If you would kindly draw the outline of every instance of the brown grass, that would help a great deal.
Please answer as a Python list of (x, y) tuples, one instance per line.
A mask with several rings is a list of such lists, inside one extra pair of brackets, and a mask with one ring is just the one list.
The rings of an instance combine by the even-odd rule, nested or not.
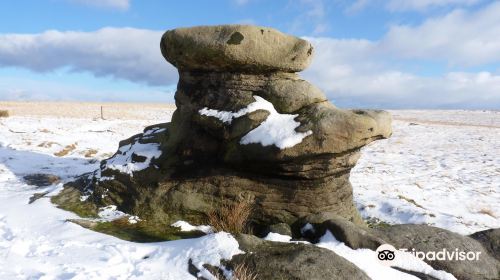
[(98, 153), (98, 151), (94, 149), (87, 149), (89, 150), (85, 151), (84, 155), (87, 159), (88, 158), (92, 157)]
[(62, 150), (58, 152), (54, 153), (54, 155), (60, 157), (64, 156), (68, 154), (72, 151), (76, 149), (76, 144), (78, 143), (73, 143), (75, 144), (68, 145)]
[(58, 143), (49, 141), (45, 141), (36, 146), (40, 147), (49, 148), (53, 146), (51, 145), (59, 145)]
[(3, 117), (9, 117), (9, 112), (6, 110), (0, 110), (0, 118)]
[(488, 208), (482, 208), (482, 209), (478, 211), (478, 213), (488, 215), (494, 218), (496, 218), (496, 217), (492, 210)]
[(223, 231), (235, 234), (240, 233), (246, 232), (247, 230), (248, 219), (250, 215), (252, 210), (252, 206), (249, 202), (245, 201), (241, 201), (234, 203), (225, 203), (221, 205), (218, 209), (212, 211), (207, 214), (208, 219), (208, 223), (213, 227), (215, 231)]
[(238, 279), (239, 280), (256, 280), (258, 279), (257, 274), (253, 272), (243, 263), (240, 263), (236, 265), (233, 271), (234, 278)]
[[(239, 263), (234, 267), (233, 271), (233, 275), (232, 279), (235, 280), (256, 280), (258, 279), (258, 275), (254, 272), (251, 271), (245, 263)], [(220, 269), (214, 273), (212, 272), (214, 275), (216, 279), (221, 280), (227, 280), (227, 279), (222, 273)]]
[(75, 102), (40, 102), (36, 101), (30, 102), (0, 101), (0, 108), (9, 112), (10, 116), (54, 117), (75, 118), (100, 119), (101, 113), (101, 105), (103, 108), (105, 119), (125, 119), (150, 120), (154, 116), (164, 117), (170, 111), (175, 109), (175, 104), (149, 103), (97, 103)]
[(417, 203), (414, 199), (408, 198), (402, 195), (398, 195), (398, 198), (406, 201), (416, 206), (417, 207), (424, 209), (425, 209), (424, 207)]

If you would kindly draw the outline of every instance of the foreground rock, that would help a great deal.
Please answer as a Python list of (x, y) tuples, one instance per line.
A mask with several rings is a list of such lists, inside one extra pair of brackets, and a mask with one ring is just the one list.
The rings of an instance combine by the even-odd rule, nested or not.
[[(437, 270), (443, 270), (453, 275), (458, 279), (500, 279), (500, 263), (497, 257), (499, 240), (498, 235), (499, 229), (493, 229), (475, 233), (470, 236), (464, 236), (447, 230), (425, 225), (386, 225), (375, 228), (370, 228), (352, 223), (338, 216), (327, 213), (321, 213), (302, 218), (293, 225), (295, 238), (305, 237), (312, 242), (316, 242), (329, 230), (336, 238), (351, 248), (356, 249), (368, 248), (375, 251), (381, 244), (390, 244), (399, 249), (406, 249), (410, 252), (413, 250), (421, 252), (440, 252), (444, 249), (450, 253), (461, 252), (472, 252), (480, 257), (476, 260), (462, 260), (458, 259), (442, 260), (437, 259), (424, 261)], [(433, 279), (430, 275), (397, 268), (402, 271), (417, 276), (421, 279)], [(302, 230), (306, 224), (312, 225), (308, 230)]]
[[(391, 136), (391, 117), (387, 112), (368, 110), (341, 110), (332, 105), (318, 88), (299, 77), (295, 72), (303, 70), (310, 62), (313, 51), (309, 42), (269, 28), (239, 25), (208, 26), (167, 30), (161, 41), (161, 50), (166, 59), (179, 69), (179, 81), (175, 97), (177, 107), (171, 122), (146, 128), (144, 132), (121, 142), (117, 154), (101, 163), (101, 169), (66, 187), (74, 189), (61, 192), (67, 199), (53, 198), (64, 208), (70, 209), (72, 204), (77, 204), (79, 209), (92, 209), (111, 204), (117, 205), (119, 210), (159, 224), (169, 224), (181, 219), (197, 224), (206, 223), (206, 214), (228, 203), (237, 203), (242, 200), (249, 201), (253, 206), (250, 222), (258, 228), (280, 223), (291, 224), (304, 216), (321, 212), (333, 213), (356, 223), (362, 223), (353, 202), (349, 173), (359, 157), (359, 149), (372, 141)], [(83, 203), (73, 199), (83, 193), (89, 196)]]
[(237, 238), (241, 248), (246, 254), (237, 255), (231, 260), (230, 264), (233, 268), (239, 264), (243, 264), (258, 276), (258, 279), (284, 279), (307, 280), (318, 280), (329, 279), (333, 280), (348, 279), (370, 279), (363, 271), (350, 262), (334, 253), (333, 251), (315, 246), (310, 244), (300, 244), (265, 241), (254, 236), (248, 235), (239, 235)]
[(500, 261), (500, 228), (496, 228), (498, 229), (491, 229), (478, 232), (474, 233), (475, 234), (470, 235), (470, 237), (480, 242), (487, 251), (494, 257), (499, 261)]
[(375, 234), (379, 236), (397, 248), (405, 248), (411, 250), (413, 247), (416, 251), (429, 252), (438, 252), (445, 249), (449, 252), (471, 252), (478, 255), (478, 260), (462, 260), (454, 258), (450, 260), (428, 260), (427, 262), (436, 269), (444, 270), (452, 274), (458, 279), (470, 280), (477, 279), (500, 279), (500, 263), (483, 247), (481, 243), (469, 237), (460, 235), (443, 229), (424, 225), (393, 225), (395, 226), (386, 227), (375, 230)]

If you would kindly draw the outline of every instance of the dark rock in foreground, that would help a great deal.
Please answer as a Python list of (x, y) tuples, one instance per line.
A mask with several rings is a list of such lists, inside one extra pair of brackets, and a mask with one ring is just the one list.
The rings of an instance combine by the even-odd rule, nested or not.
[(500, 228), (496, 228), (498, 229), (492, 229), (481, 231), (475, 233), (470, 235), (470, 237), (480, 242), (489, 253), (499, 261), (500, 261)]
[(39, 187), (44, 187), (56, 184), (60, 182), (60, 178), (58, 176), (50, 174), (28, 174), (30, 175), (25, 175), (23, 178), (25, 182), (29, 185), (31, 185)]
[(241, 249), (247, 252), (246, 254), (237, 255), (232, 259), (230, 263), (233, 267), (241, 263), (245, 264), (250, 270), (258, 275), (258, 279), (284, 279), (307, 280), (318, 280), (329, 279), (333, 280), (364, 279), (370, 279), (363, 271), (350, 262), (339, 256), (332, 251), (309, 244), (303, 244), (285, 243), (266, 241), (250, 235), (239, 235), (237, 238)]
[[(312, 241), (316, 241), (328, 231), (332, 232), (336, 239), (344, 243), (351, 248), (355, 249), (364, 248), (375, 250), (382, 244), (390, 244), (399, 249), (407, 249), (410, 253), (413, 249), (420, 252), (439, 252), (445, 250), (450, 253), (463, 252), (479, 255), (477, 260), (460, 259), (434, 260), (424, 261), (437, 270), (442, 270), (450, 273), (460, 280), (482, 279), (487, 280), (500, 279), (500, 262), (495, 257), (496, 252), (492, 249), (499, 242), (498, 235), (494, 234), (500, 229), (478, 232), (468, 237), (447, 230), (425, 225), (393, 225), (376, 228), (368, 228), (364, 226), (354, 224), (342, 218), (329, 214), (319, 214), (306, 217), (297, 222), (295, 227), (300, 228), (308, 222), (314, 229), (302, 234)], [(423, 276), (419, 273), (411, 272), (411, 274), (420, 275), (422, 280), (429, 276)], [(481, 239), (480, 243), (473, 238)]]
[(374, 234), (379, 236), (397, 248), (405, 248), (411, 250), (413, 247), (416, 251), (429, 252), (438, 252), (445, 249), (449, 252), (472, 252), (475, 254), (479, 253), (479, 258), (476, 260), (462, 260), (454, 258), (450, 260), (429, 260), (426, 262), (436, 269), (447, 271), (452, 274), (458, 279), (468, 280), (479, 279), (500, 279), (500, 263), (493, 257), (489, 253), (480, 243), (472, 238), (438, 228), (424, 225), (409, 225), (395, 225), (374, 230)]

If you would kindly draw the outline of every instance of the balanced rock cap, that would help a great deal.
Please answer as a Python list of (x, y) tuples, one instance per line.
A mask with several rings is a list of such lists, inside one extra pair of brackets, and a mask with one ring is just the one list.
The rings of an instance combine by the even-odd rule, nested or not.
[(163, 56), (180, 70), (234, 71), (255, 73), (276, 71), (291, 72), (299, 72), (307, 68), (311, 61), (313, 49), (312, 45), (307, 41), (294, 36), (288, 35), (271, 28), (247, 25), (218, 25), (216, 26), (201, 26), (189, 28), (179, 28), (167, 31), (162, 37), (160, 45)]

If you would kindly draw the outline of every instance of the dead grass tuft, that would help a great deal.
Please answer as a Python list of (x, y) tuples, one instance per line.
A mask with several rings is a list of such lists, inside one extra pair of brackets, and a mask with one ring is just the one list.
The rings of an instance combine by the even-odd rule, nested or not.
[(250, 215), (252, 210), (252, 206), (249, 202), (245, 201), (242, 201), (234, 203), (225, 203), (221, 205), (218, 209), (212, 211), (207, 214), (208, 222), (214, 229), (216, 231), (223, 231), (235, 234), (240, 233), (246, 232), (247, 230), (248, 219)]
[(9, 112), (6, 110), (0, 110), (0, 118), (3, 117), (5, 117), (3, 118), (9, 117)]
[(488, 208), (483, 208), (479, 210), (478, 213), (488, 215), (494, 218), (496, 218), (496, 217), (492, 210)]
[(36, 146), (46, 148), (51, 148), (53, 144), (54, 145), (59, 145), (58, 143), (49, 141), (45, 141)]
[(425, 209), (424, 207), (417, 203), (414, 199), (408, 198), (402, 195), (398, 195), (398, 198), (406, 201), (416, 206), (417, 207), (424, 209)]
[(98, 151), (94, 149), (89, 149), (85, 151), (84, 155), (87, 159), (88, 158), (92, 157), (98, 153)]
[(54, 153), (54, 155), (60, 157), (64, 156), (68, 154), (72, 151), (76, 149), (76, 147), (77, 143), (73, 143), (75, 144), (68, 145), (62, 150), (58, 152)]
[[(237, 280), (256, 280), (258, 279), (258, 275), (254, 272), (251, 271), (248, 266), (244, 263), (239, 263), (234, 266), (234, 268), (232, 271), (232, 278), (230, 279)], [(215, 277), (218, 280), (228, 280), (228, 278), (224, 276), (220, 268), (218, 270), (214, 272), (212, 270), (212, 273)]]
[(239, 263), (234, 267), (233, 274), (235, 279), (240, 280), (256, 280), (258, 279), (257, 274), (251, 271), (248, 267), (248, 266), (243, 263)]

